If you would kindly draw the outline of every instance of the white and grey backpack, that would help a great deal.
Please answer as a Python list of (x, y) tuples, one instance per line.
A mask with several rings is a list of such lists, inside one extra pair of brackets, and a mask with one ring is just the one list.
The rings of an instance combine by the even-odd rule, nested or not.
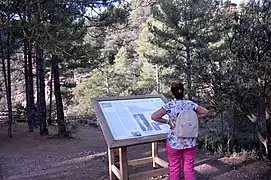
[(198, 117), (195, 111), (193, 110), (184, 110), (180, 112), (177, 117), (175, 126), (173, 130), (175, 135), (179, 137), (186, 138), (194, 138), (198, 137)]

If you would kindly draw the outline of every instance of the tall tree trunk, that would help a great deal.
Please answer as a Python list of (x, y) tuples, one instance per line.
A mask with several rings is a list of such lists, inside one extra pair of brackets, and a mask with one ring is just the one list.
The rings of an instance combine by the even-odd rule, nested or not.
[(44, 68), (45, 64), (43, 55), (43, 51), (39, 46), (37, 43), (36, 48), (36, 57), (38, 70), (37, 75), (38, 73), (39, 89), (38, 93), (39, 101), (38, 108), (38, 112), (40, 123), (40, 135), (48, 135), (48, 132), (46, 120), (46, 108), (45, 89), (45, 75)]
[(52, 125), (52, 116), (51, 118), (52, 114), (52, 100), (53, 86), (53, 69), (51, 69), (51, 74), (50, 83), (50, 87), (48, 88), (50, 88), (49, 103), (49, 108), (48, 121), (48, 125)]
[(266, 124), (267, 128), (267, 155), (270, 162), (271, 162), (271, 120), (269, 120), (271, 119), (267, 120)]
[(29, 88), (30, 90), (29, 85), (29, 77), (28, 60), (28, 42), (26, 38), (25, 37), (24, 44), (24, 67), (25, 83), (25, 88), (26, 102), (27, 118), (29, 132), (34, 132), (33, 121), (32, 122), (31, 110), (29, 106), (30, 105)]
[(156, 76), (155, 74), (156, 78), (156, 90), (158, 94), (160, 93), (160, 89), (159, 76), (159, 67), (157, 63), (155, 66), (156, 72)]
[[(259, 127), (258, 127), (259, 129), (257, 130), (258, 134), (259, 142), (259, 153), (260, 159), (263, 159), (264, 152), (267, 152), (267, 143), (265, 138), (263, 137), (259, 137), (263, 134), (262, 133)], [(264, 121), (265, 119), (265, 106), (263, 94), (259, 93), (260, 98), (259, 101), (257, 112), (258, 112), (259, 119), (260, 121)], [(262, 91), (262, 87), (263, 86), (259, 85), (259, 90)]]
[(187, 89), (188, 99), (191, 99), (191, 63), (190, 48), (188, 44), (186, 46), (186, 71), (187, 85)]
[(266, 109), (265, 107), (266, 113), (266, 120), (267, 136), (267, 155), (270, 162), (271, 162), (271, 97), (270, 97), (266, 99)]
[(40, 114), (39, 116), (39, 111), (40, 97), (40, 93), (39, 95), (40, 89), (40, 84), (39, 80), (40, 81), (38, 73), (39, 72), (38, 67), (39, 69), (38, 61), (36, 61), (36, 77), (35, 75), (36, 79), (36, 106), (35, 110), (36, 118), (36, 122), (39, 126), (41, 124), (41, 120), (39, 118)]
[(29, 105), (29, 110), (31, 122), (33, 126), (36, 126), (35, 113), (34, 95), (33, 80), (33, 66), (32, 51), (33, 47), (30, 40), (29, 42), (28, 40), (28, 84), (29, 82), (28, 87)]
[(5, 56), (4, 51), (3, 41), (2, 37), (2, 33), (0, 31), (0, 41), (1, 51), (2, 69), (6, 93), (7, 104), (8, 108), (8, 137), (11, 138), (12, 138), (12, 130), (11, 132), (12, 124), (12, 106), (11, 97), (10, 74), (10, 63), (9, 40), (9, 35), (8, 33), (7, 46), (7, 50), (8, 48), (7, 55), (7, 67), (8, 73), (6, 70)]
[(58, 134), (61, 136), (66, 136), (68, 135), (66, 129), (66, 123), (64, 117), (63, 105), (61, 93), (60, 86), (60, 80), (59, 75), (60, 77), (59, 68), (59, 57), (56, 55), (52, 55), (52, 66), (54, 77), (54, 91), (56, 102), (57, 113), (58, 127)]
[[(258, 78), (258, 87), (259, 93), (258, 91), (259, 101), (257, 110), (259, 118), (258, 119), (263, 122), (264, 121), (266, 121), (267, 135), (265, 139), (259, 127), (258, 125), (257, 128), (257, 134), (260, 142), (259, 143), (259, 155), (262, 159), (263, 151), (264, 148), (265, 150), (265, 151), (270, 160), (271, 160), (271, 154), (269, 154), (268, 150), (269, 145), (268, 140), (268, 130), (271, 130), (271, 125), (269, 122), (269, 118), (267, 113), (265, 112), (269, 110), (269, 109), (266, 105), (267, 99), (265, 98), (266, 94), (266, 87), (264, 82), (263, 84), (261, 78)], [(256, 120), (255, 122), (257, 123)]]
[(7, 97), (8, 113), (9, 120), (8, 127), (8, 137), (11, 138), (12, 138), (12, 106), (11, 89), (11, 71), (10, 66), (11, 68), (10, 49), (10, 34), (8, 31), (7, 36), (7, 89), (6, 87), (7, 91)]

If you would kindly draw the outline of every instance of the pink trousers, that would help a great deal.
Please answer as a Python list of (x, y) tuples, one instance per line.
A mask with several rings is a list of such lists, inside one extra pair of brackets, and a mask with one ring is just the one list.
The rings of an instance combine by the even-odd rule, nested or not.
[(181, 172), (183, 169), (185, 180), (196, 180), (194, 166), (195, 159), (197, 148), (196, 146), (192, 148), (181, 150), (177, 150), (172, 148), (168, 142), (167, 142), (166, 146), (168, 154), (169, 163), (170, 173), (170, 180), (180, 180), (181, 178)]

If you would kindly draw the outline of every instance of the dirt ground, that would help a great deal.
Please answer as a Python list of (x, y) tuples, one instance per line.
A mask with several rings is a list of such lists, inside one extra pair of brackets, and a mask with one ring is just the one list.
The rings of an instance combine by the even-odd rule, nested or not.
[[(7, 139), (7, 129), (3, 123), (0, 126), (0, 179), (5, 180), (108, 180), (108, 165), (107, 148), (101, 129), (89, 126), (80, 127), (74, 138), (68, 139), (59, 139), (53, 136), (56, 132), (56, 127), (49, 127), (50, 136), (40, 137), (39, 132), (27, 133), (27, 124), (14, 124), (13, 129), (13, 139)], [(254, 180), (258, 179), (265, 180), (270, 179), (271, 167), (265, 162), (260, 162), (249, 160), (243, 157), (218, 157), (209, 153), (199, 150), (197, 156), (196, 170), (198, 180), (213, 179), (221, 180), (234, 179), (245, 179)], [(151, 144), (128, 147), (128, 159), (151, 156)], [(151, 165), (134, 167), (129, 168), (129, 174), (145, 171), (152, 168)], [(167, 160), (164, 143), (159, 143), (159, 155), (162, 159)], [(157, 179), (169, 180), (168, 175), (151, 178)]]

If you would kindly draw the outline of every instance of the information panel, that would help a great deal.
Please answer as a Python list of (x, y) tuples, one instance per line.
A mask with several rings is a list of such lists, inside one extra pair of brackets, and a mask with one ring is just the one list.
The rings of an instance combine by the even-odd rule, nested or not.
[[(153, 139), (157, 140), (164, 139), (169, 130), (169, 125), (153, 121), (151, 118), (152, 113), (159, 109), (166, 103), (166, 99), (161, 94), (156, 96), (143, 96), (121, 97), (116, 98), (96, 99), (92, 100), (96, 114), (98, 118), (108, 145), (111, 147), (115, 146), (128, 145), (141, 144), (139, 143), (149, 142)], [(165, 116), (166, 119), (169, 118)]]

